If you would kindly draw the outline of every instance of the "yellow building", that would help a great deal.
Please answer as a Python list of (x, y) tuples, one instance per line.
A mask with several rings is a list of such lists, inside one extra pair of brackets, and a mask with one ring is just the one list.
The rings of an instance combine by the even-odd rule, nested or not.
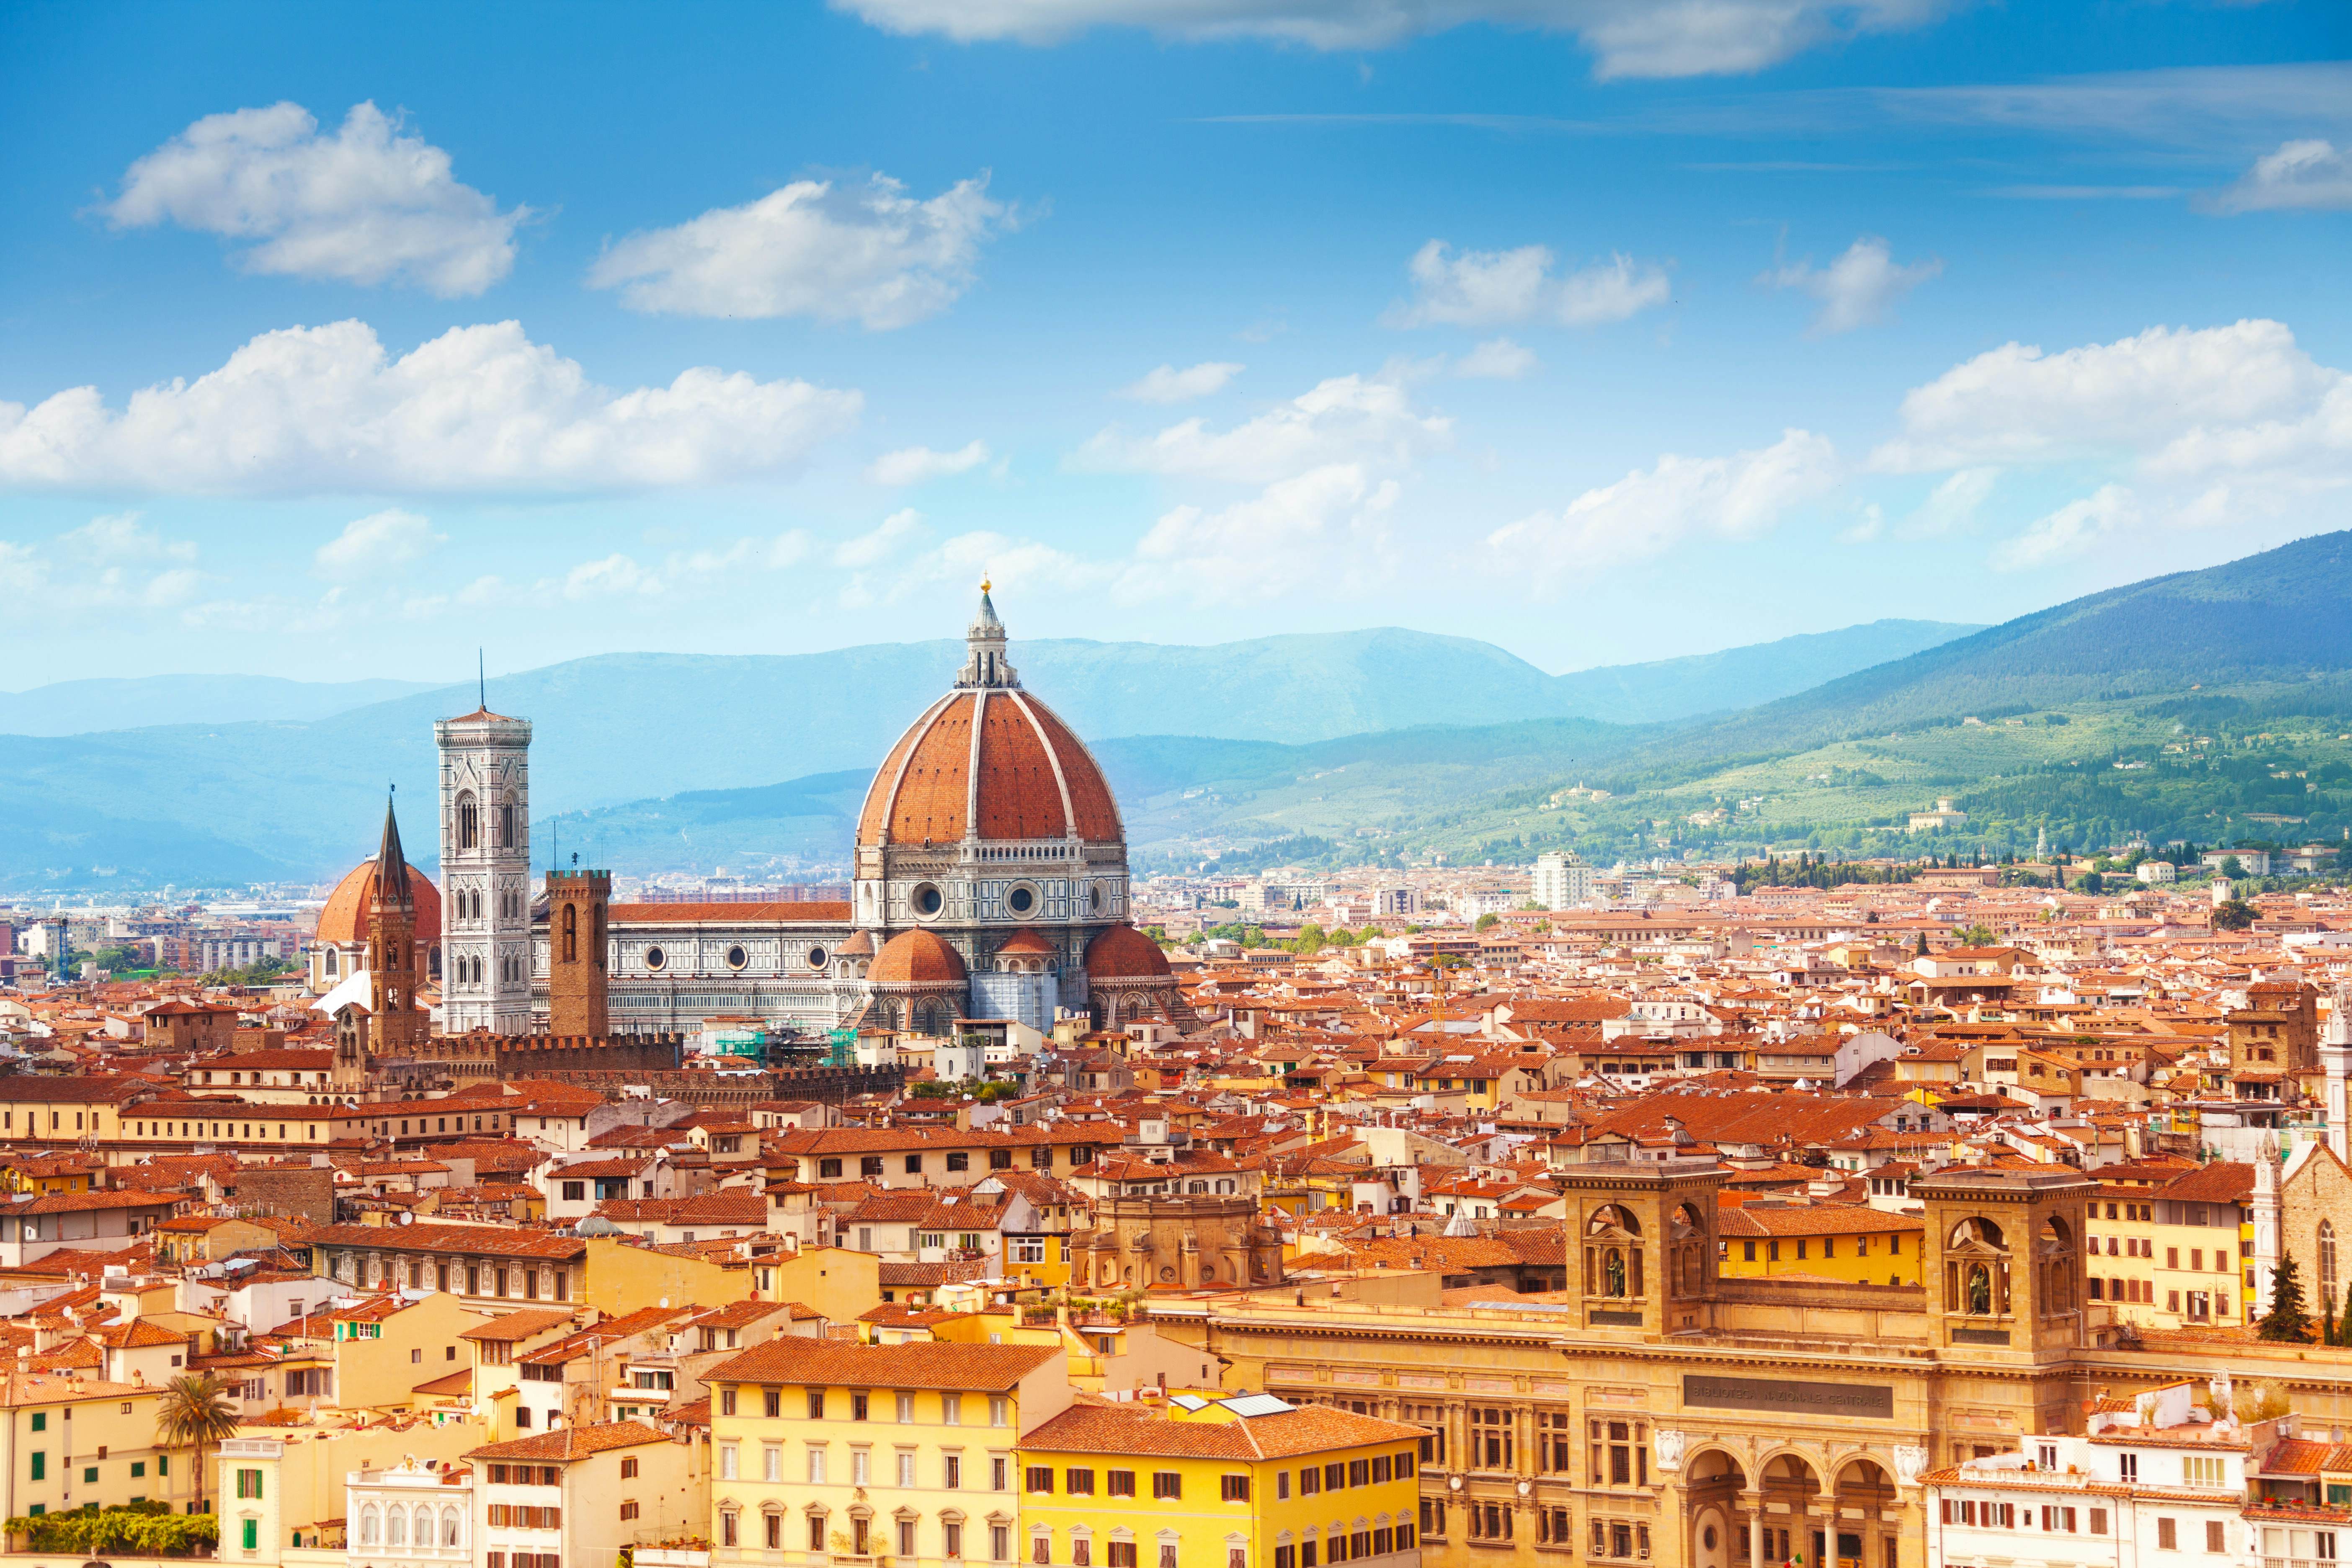
[(144, 1500), (163, 1502), (180, 1512), (195, 1495), (191, 1449), (158, 1446), (157, 1415), (163, 1390), (156, 1384), (109, 1382), (54, 1374), (11, 1373), (0, 1380), (0, 1466), (5, 1466), (6, 1517), (32, 1517), (89, 1507), (113, 1507)]
[(2268, 1304), (2255, 1300), (2251, 1264), (2252, 1166), (2215, 1161), (2147, 1189), (2105, 1184), (2090, 1217), (2085, 1264), (2089, 1299), (2105, 1301), (2122, 1320), (2146, 1327), (2243, 1326), (2260, 1316)]
[(1271, 1396), (1176, 1394), (1164, 1403), (1073, 1405), (1022, 1440), (1021, 1552), (1025, 1562), (1080, 1568), (1313, 1568), (1367, 1560), (1394, 1568), (1418, 1564), (1418, 1444), (1427, 1429), (1330, 1407), (1297, 1407)]
[(1727, 1278), (1765, 1278), (1801, 1275), (1815, 1279), (1878, 1285), (1918, 1286), (1925, 1226), (1919, 1218), (1853, 1205), (1794, 1206), (1752, 1204), (1721, 1210), (1717, 1226), (1721, 1247), (1720, 1274)]
[(921, 1342), (871, 1346), (836, 1341), (785, 1339), (757, 1347), (703, 1373), (712, 1392), (712, 1568), (757, 1563), (767, 1568), (826, 1568), (838, 1557), (887, 1556), (896, 1568), (941, 1568), (975, 1560), (1011, 1562), (1019, 1521), (1015, 1449), (1021, 1435), (1060, 1414), (1072, 1400), (1064, 1353), (1058, 1346)]
[(331, 1384), (335, 1402), (345, 1410), (403, 1409), (415, 1405), (416, 1386), (468, 1368), (473, 1360), (465, 1334), (489, 1322), (489, 1314), (467, 1309), (456, 1295), (436, 1290), (416, 1299), (396, 1293), (373, 1296), (351, 1307), (334, 1309), (326, 1314), (331, 1328), (334, 1372)]

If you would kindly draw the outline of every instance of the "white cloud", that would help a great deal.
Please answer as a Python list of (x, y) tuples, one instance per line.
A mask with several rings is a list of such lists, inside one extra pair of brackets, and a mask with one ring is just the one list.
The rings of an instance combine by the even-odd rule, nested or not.
[(1169, 405), (1214, 394), (1245, 368), (1242, 363), (1224, 362), (1206, 362), (1180, 370), (1164, 363), (1120, 391), (1118, 395), (1132, 400)]
[(1309, 391), (1225, 431), (1214, 431), (1196, 416), (1143, 438), (1111, 430), (1097, 433), (1074, 458), (1074, 465), (1089, 468), (1181, 475), (1263, 485), (1334, 462), (1402, 467), (1419, 454), (1444, 446), (1452, 437), (1449, 419), (1415, 409), (1404, 386), (1394, 380), (1349, 375), (1327, 379)]
[(2137, 499), (2123, 486), (2107, 484), (2090, 496), (2068, 504), (2034, 521), (2022, 534), (2001, 544), (1992, 554), (1995, 568), (2005, 571), (2023, 570), (2081, 555), (2109, 536), (2139, 526), (2144, 520)]
[(137, 511), (98, 515), (86, 523), (44, 542), (0, 542), (0, 590), (7, 595), (12, 613), (22, 620), (72, 617), (110, 611), (185, 609), (214, 579), (196, 568), (197, 548), (192, 542), (170, 540), (146, 525)]
[(1256, 38), (1330, 50), (1373, 49), (1475, 23), (1574, 34), (1595, 58), (1594, 74), (1603, 79), (1748, 73), (1854, 34), (1919, 26), (1942, 16), (1948, 0), (834, 0), (835, 5), (893, 32), (936, 32), (961, 42), (1010, 38), (1032, 44), (1055, 43), (1097, 25), (1128, 25), (1192, 40)]
[(1517, 380), (1531, 372), (1538, 364), (1537, 355), (1530, 350), (1506, 338), (1498, 338), (1480, 343), (1456, 362), (1453, 372), (1458, 378)]
[(856, 419), (861, 395), (794, 380), (763, 381), (708, 367), (684, 370), (670, 384), (617, 392), (593, 384), (578, 363), (529, 340), (517, 321), (455, 328), (394, 360), (363, 321), (265, 332), (235, 352), (219, 371), (134, 392), (118, 411), (90, 385), (58, 392), (33, 407), (0, 400), (0, 487), (229, 493), (357, 491), (392, 494), (497, 489), (593, 490), (709, 484), (784, 468)]
[(1998, 468), (1978, 468), (1958, 470), (1939, 482), (1923, 504), (1904, 521), (1905, 533), (1916, 537), (1945, 535), (1965, 528), (1973, 521), (1979, 510), (1991, 493), (2000, 474)]
[(803, 179), (744, 205), (714, 209), (674, 227), (635, 233), (613, 245), (590, 268), (591, 288), (621, 287), (623, 304), (638, 310), (698, 316), (754, 318), (804, 316), (822, 321), (856, 321), (871, 331), (903, 327), (946, 310), (971, 283), (981, 244), (1013, 219), (1008, 208), (988, 197), (985, 174), (922, 202), (908, 197), (903, 184), (877, 174), (860, 184)]
[(625, 553), (617, 552), (573, 566), (562, 581), (561, 593), (565, 599), (577, 601), (600, 597), (659, 595), (666, 590), (661, 579)]
[(1932, 471), (1977, 464), (2044, 461), (2153, 453), (2174, 442), (2204, 443), (2231, 431), (2242, 436), (2298, 424), (2317, 413), (2343, 380), (2341, 373), (2316, 364), (2296, 343), (2290, 329), (2276, 321), (2249, 319), (2225, 327), (2193, 329), (2154, 328), (2112, 343), (2086, 345), (2055, 353), (2013, 342), (1979, 355), (1905, 395), (1899, 413), (1902, 434), (1874, 453), (1874, 465), (1900, 471)]
[(1255, 497), (1214, 509), (1183, 505), (1163, 513), (1135, 548), (1136, 562), (1122, 576), (1121, 592), (1131, 598), (1179, 588), (1208, 600), (1265, 600), (1307, 587), (1347, 591), (1388, 574), (1392, 565), (1386, 521), (1402, 491), (1395, 479), (1374, 479), (1360, 465), (1336, 462), (1270, 483)]
[(836, 566), (857, 568), (871, 567), (898, 553), (904, 545), (926, 532), (919, 512), (909, 508), (890, 514), (875, 530), (836, 545), (831, 555)]
[(2236, 183), (2202, 199), (2200, 205), (2207, 210), (2222, 213), (2304, 208), (2339, 210), (2352, 208), (2352, 145), (2341, 151), (2324, 139), (2287, 141), (2274, 152), (2258, 159)]
[(1649, 470), (1634, 470), (1613, 485), (1587, 490), (1559, 512), (1539, 512), (1494, 531), (1486, 542), (1498, 565), (1548, 586), (1572, 574), (1657, 556), (1695, 537), (1748, 540), (1770, 531), (1789, 510), (1826, 493), (1838, 480), (1841, 467), (1829, 439), (1801, 429), (1789, 429), (1774, 446), (1726, 458), (1693, 458), (1667, 453)]
[(1386, 325), (1403, 327), (1445, 324), (1472, 327), (1535, 321), (1578, 326), (1622, 321), (1672, 298), (1664, 268), (1617, 253), (1609, 260), (1556, 277), (1551, 274), (1556, 257), (1548, 247), (1536, 244), (1505, 251), (1452, 253), (1444, 241), (1433, 238), (1417, 251), (1408, 265), (1416, 298), (1392, 306), (1381, 318)]
[(1894, 264), (1886, 240), (1865, 235), (1825, 268), (1815, 268), (1809, 260), (1779, 268), (1759, 279), (1776, 288), (1801, 289), (1821, 301), (1821, 308), (1809, 330), (1815, 336), (1832, 335), (1884, 321), (1895, 301), (1916, 286), (1938, 275), (1943, 268), (1939, 258), (1906, 267)]
[(453, 179), (450, 157), (365, 101), (352, 108), (339, 132), (323, 137), (314, 118), (299, 104), (284, 103), (207, 116), (128, 168), (121, 195), (101, 210), (118, 226), (144, 227), (168, 222), (243, 243), (238, 258), (249, 271), (372, 285), (390, 281), (417, 284), (442, 297), (478, 294), (509, 273), (514, 258), (513, 231), (530, 213), (521, 206), (501, 213), (490, 197)]
[(355, 581), (393, 571), (419, 560), (446, 538), (435, 532), (425, 517), (397, 509), (388, 509), (352, 521), (332, 540), (319, 548), (314, 556), (314, 565), (320, 574), (338, 581)]
[(984, 440), (975, 439), (954, 452), (942, 452), (921, 447), (899, 449), (883, 455), (867, 467), (866, 477), (873, 483), (888, 486), (904, 486), (965, 472), (988, 461), (992, 454)]
[(2154, 328), (2135, 336), (2053, 353), (2015, 342), (1977, 356), (1906, 395), (1901, 409), (1902, 433), (1873, 454), (1875, 468), (1916, 473), (1988, 465), (2094, 465), (2112, 470), (2116, 479), (2084, 500), (2043, 517), (1997, 551), (1995, 563), (2012, 567), (2074, 553), (2127, 527), (2233, 527), (2313, 515), (2314, 505), (2352, 488), (2352, 375), (2313, 361), (2282, 322), (2252, 319), (2215, 329)]

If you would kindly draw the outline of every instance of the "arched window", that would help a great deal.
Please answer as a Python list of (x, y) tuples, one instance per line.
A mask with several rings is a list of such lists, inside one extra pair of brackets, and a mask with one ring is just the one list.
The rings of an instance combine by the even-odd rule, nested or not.
[(360, 1522), (360, 1543), (363, 1546), (375, 1546), (381, 1542), (382, 1521), (379, 1510), (375, 1505), (370, 1504), (363, 1508)]
[(325, 975), (333, 976), (338, 973), (338, 954), (334, 949), (331, 948), (324, 951), (322, 961), (322, 972)]
[(457, 847), (461, 849), (472, 849), (478, 847), (478, 810), (474, 796), (469, 793), (462, 793), (458, 797), (457, 805)]
[(404, 1511), (395, 1507), (386, 1512), (384, 1544), (387, 1548), (405, 1546), (406, 1542), (406, 1515)]
[(463, 1545), (462, 1517), (455, 1508), (444, 1509), (441, 1517), (442, 1534), (441, 1544), (445, 1547), (456, 1547)]
[(2333, 1303), (2337, 1279), (2336, 1237), (2330, 1221), (2322, 1218), (2318, 1229), (2318, 1241), (2320, 1296), (2323, 1303)]
[(510, 792), (499, 806), (498, 840), (499, 847), (512, 848), (518, 846), (518, 807)]
[(600, 903), (593, 907), (593, 960), (600, 968), (604, 964), (607, 949), (607, 943), (604, 906)]
[(568, 963), (576, 962), (577, 925), (577, 910), (575, 905), (568, 903), (564, 906), (562, 922), (562, 961)]
[(419, 1504), (415, 1510), (415, 1527), (412, 1539), (419, 1548), (428, 1548), (433, 1545), (436, 1538), (433, 1509), (426, 1505)]

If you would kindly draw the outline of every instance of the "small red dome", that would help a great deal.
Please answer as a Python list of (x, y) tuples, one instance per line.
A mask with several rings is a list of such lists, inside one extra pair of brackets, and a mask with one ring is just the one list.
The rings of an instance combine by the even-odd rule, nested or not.
[[(321, 912), (315, 937), (320, 944), (349, 945), (365, 943), (370, 907), (374, 898), (376, 860), (373, 856), (351, 871), (334, 889)], [(407, 868), (415, 917), (412, 940), (421, 947), (438, 942), (441, 932), (441, 905), (436, 884), (412, 862)]]
[(1032, 930), (1024, 927), (1018, 930), (996, 950), (999, 956), (1017, 956), (1054, 957), (1058, 950)]
[(955, 948), (931, 931), (918, 929), (902, 932), (885, 943), (868, 969), (866, 979), (877, 984), (932, 985), (962, 984), (967, 977), (964, 963)]
[(1123, 980), (1172, 977), (1172, 971), (1159, 945), (1132, 925), (1121, 924), (1106, 929), (1087, 945), (1085, 961), (1086, 971), (1092, 980)]

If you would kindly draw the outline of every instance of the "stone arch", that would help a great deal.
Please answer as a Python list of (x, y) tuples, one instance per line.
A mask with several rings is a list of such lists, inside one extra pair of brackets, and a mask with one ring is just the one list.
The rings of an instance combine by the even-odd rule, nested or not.
[(2000, 1225), (1981, 1215), (1969, 1215), (1957, 1222), (1947, 1236), (1944, 1255), (1947, 1310), (1975, 1316), (2005, 1316), (2009, 1313), (2011, 1293), (2011, 1252)]
[(1708, 1220), (1693, 1203), (1678, 1204), (1666, 1219), (1666, 1239), (1669, 1293), (1677, 1296), (1705, 1295), (1712, 1280), (1715, 1263)]
[(2036, 1300), (2042, 1314), (2064, 1313), (2075, 1309), (2080, 1251), (2071, 1225), (2063, 1217), (2055, 1215), (2045, 1217), (2037, 1234), (2033, 1263), (2036, 1278)]
[(1589, 1214), (1583, 1228), (1584, 1291), (1587, 1296), (1638, 1300), (1646, 1295), (1645, 1261), (1639, 1217), (1622, 1205), (1608, 1202), (1595, 1206)]
[(476, 798), (471, 791), (460, 791), (455, 805), (457, 848), (469, 850), (478, 847), (479, 841), (479, 814)]
[(1874, 1456), (1854, 1455), (1839, 1461), (1831, 1488), (1841, 1508), (1853, 1507), (1864, 1510), (1864, 1518), (1874, 1518), (1878, 1510), (1895, 1506), (1898, 1497), (1892, 1473)]

